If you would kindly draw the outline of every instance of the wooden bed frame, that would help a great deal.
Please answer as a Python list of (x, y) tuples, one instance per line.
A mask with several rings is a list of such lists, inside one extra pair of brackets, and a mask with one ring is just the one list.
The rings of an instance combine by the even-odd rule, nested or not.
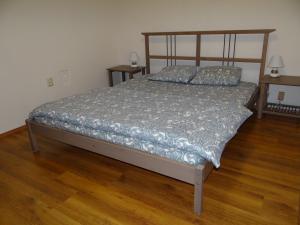
[[(146, 69), (147, 73), (150, 73), (150, 59), (163, 59), (167, 60), (167, 65), (176, 65), (176, 60), (194, 60), (199, 67), (201, 60), (208, 61), (220, 61), (229, 65), (230, 61), (234, 66), (234, 62), (256, 63), (260, 64), (259, 80), (261, 80), (264, 73), (269, 34), (276, 29), (261, 29), (259, 30), (233, 30), (211, 31), (168, 32), (142, 33), (145, 37)], [(157, 156), (144, 152), (126, 147), (122, 145), (115, 144), (59, 129), (44, 125), (31, 120), (26, 120), (26, 123), (33, 152), (37, 152), (38, 148), (36, 134), (44, 136), (52, 139), (97, 153), (118, 160), (180, 180), (194, 185), (194, 212), (199, 216), (202, 210), (202, 195), (203, 183), (213, 168), (213, 165), (207, 161), (200, 165), (194, 166)], [(252, 34), (260, 34), (264, 36), (261, 58), (256, 59), (252, 58), (235, 58), (236, 35), (250, 35)], [(224, 35), (223, 57), (205, 57), (200, 55), (201, 47), (201, 37), (204, 35)], [(196, 56), (176, 56), (176, 37), (180, 35), (192, 35), (196, 36)], [(150, 55), (149, 40), (150, 36), (166, 36), (166, 43), (167, 55)], [(258, 96), (258, 88), (246, 106), (251, 109), (257, 100)], [(227, 53), (225, 52), (227, 35), (229, 38), (227, 44)], [(230, 57), (231, 45), (233, 48), (233, 53)], [(234, 37), (233, 46), (231, 39), (232, 35)]]

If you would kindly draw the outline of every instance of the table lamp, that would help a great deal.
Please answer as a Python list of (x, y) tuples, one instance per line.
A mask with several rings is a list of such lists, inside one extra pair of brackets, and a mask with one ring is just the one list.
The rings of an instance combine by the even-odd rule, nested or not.
[(271, 57), (269, 62), (268, 67), (272, 69), (270, 75), (272, 77), (279, 77), (280, 75), (278, 71), (278, 68), (280, 68), (284, 67), (283, 61), (281, 56), (280, 56), (275, 55)]
[(131, 67), (138, 67), (138, 63), (139, 59), (138, 54), (135, 52), (131, 52), (130, 54), (130, 58), (129, 59)]

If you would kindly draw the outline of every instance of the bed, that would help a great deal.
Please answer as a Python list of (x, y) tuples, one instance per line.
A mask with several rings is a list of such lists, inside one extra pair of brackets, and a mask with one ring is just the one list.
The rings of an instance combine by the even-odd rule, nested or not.
[[(208, 86), (152, 81), (147, 78), (152, 75), (146, 75), (111, 88), (101, 89), (96, 89), (84, 94), (69, 97), (53, 102), (45, 104), (33, 110), (26, 122), (33, 151), (38, 151), (35, 135), (38, 134), (128, 163), (192, 184), (195, 188), (194, 197), (194, 210), (196, 214), (200, 214), (202, 207), (202, 189), (204, 181), (214, 166), (219, 168), (221, 155), (227, 142), (234, 136), (241, 125), (252, 113), (248, 108), (252, 108), (257, 100), (258, 96), (258, 86), (252, 83), (242, 82), (237, 86)], [(223, 63), (248, 62), (261, 64), (260, 77), (262, 76), (266, 56), (268, 36), (273, 30), (236, 30), (232, 31), (212, 31), (153, 33), (145, 33), (146, 61), (146, 71), (150, 74), (150, 59), (166, 59), (169, 65), (177, 64), (177, 60), (195, 60), (197, 66), (203, 60), (215, 60)], [(229, 35), (229, 43), (230, 47), (232, 34), (234, 39), (232, 46), (235, 52), (236, 34), (260, 34), (264, 35), (261, 59), (237, 58), (229, 54), (225, 58), (225, 49), (222, 57), (204, 57), (200, 56), (201, 35), (220, 34), (224, 35), (224, 50), (226, 36)], [(196, 35), (196, 57), (176, 56), (176, 39), (177, 35)], [(167, 48), (167, 56), (154, 56), (149, 54), (149, 37), (154, 35), (166, 36)]]

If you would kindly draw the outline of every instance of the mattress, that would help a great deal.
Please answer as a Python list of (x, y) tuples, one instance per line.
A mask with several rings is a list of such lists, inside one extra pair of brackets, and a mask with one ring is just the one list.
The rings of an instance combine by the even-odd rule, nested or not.
[(44, 104), (32, 111), (29, 116), (31, 120), (54, 127), (117, 144), (125, 145), (130, 148), (139, 150), (181, 162), (194, 165), (202, 164), (204, 160), (211, 161), (216, 167), (220, 167), (220, 158), (226, 144), (236, 133), (241, 124), (252, 114), (244, 105), (248, 102), (256, 88), (256, 84), (242, 82), (237, 86), (218, 86), (192, 85), (154, 81), (149, 81), (146, 75), (120, 84), (112, 88), (95, 89), (83, 94), (71, 96), (57, 101)]

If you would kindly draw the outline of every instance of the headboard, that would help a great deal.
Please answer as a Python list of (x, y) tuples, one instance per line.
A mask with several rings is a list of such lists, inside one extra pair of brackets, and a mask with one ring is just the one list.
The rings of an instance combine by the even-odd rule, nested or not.
[[(260, 64), (259, 81), (263, 78), (264, 74), (267, 51), (269, 36), (271, 32), (275, 31), (275, 29), (251, 29), (249, 30), (225, 30), (203, 31), (190, 31), (168, 32), (150, 32), (142, 33), (145, 38), (145, 48), (146, 68), (146, 72), (150, 74), (150, 59), (163, 59), (167, 61), (167, 65), (176, 65), (176, 60), (190, 60), (195, 61), (196, 66), (200, 66), (200, 61), (217, 61), (222, 62), (222, 65), (231, 63), (233, 66), (235, 62), (254, 63)], [(235, 58), (236, 49), (237, 35), (242, 35), (255, 35), (259, 34), (263, 35), (263, 41), (260, 58)], [(223, 52), (222, 57), (209, 57), (201, 55), (201, 38), (206, 35), (223, 35)], [(176, 41), (177, 36), (185, 36), (188, 35), (196, 36), (196, 41), (195, 45), (196, 51), (196, 56), (179, 56), (176, 51), (177, 45)], [(165, 36), (166, 48), (166, 55), (150, 55), (150, 48), (149, 37), (153, 36)]]

